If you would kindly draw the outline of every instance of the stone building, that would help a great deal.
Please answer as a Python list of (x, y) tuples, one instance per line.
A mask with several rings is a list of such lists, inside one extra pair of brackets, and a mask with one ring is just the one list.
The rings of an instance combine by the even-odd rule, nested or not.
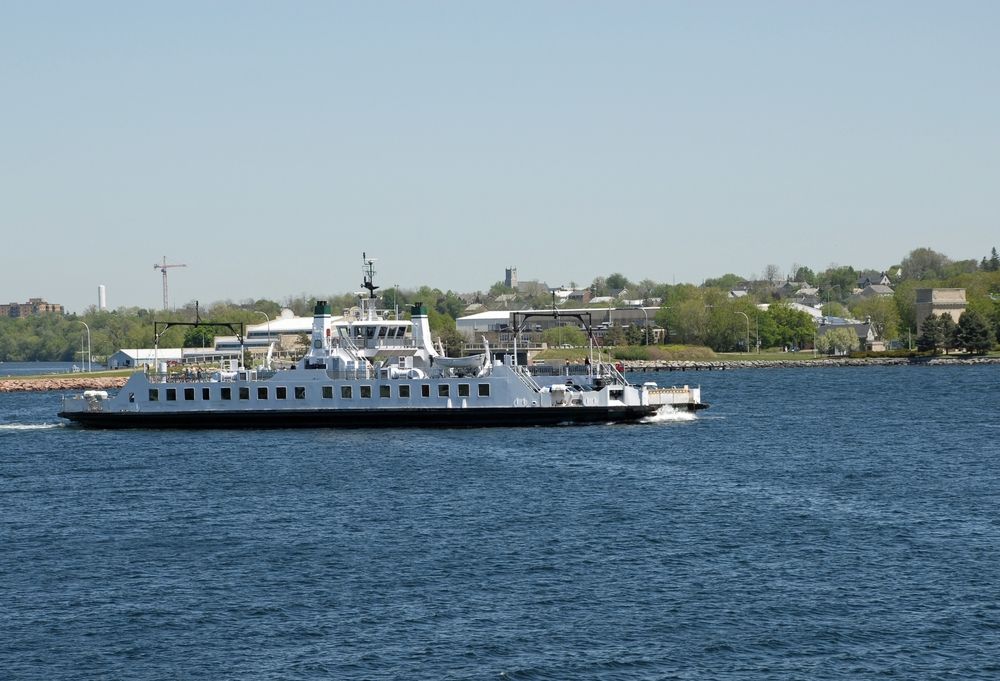
[(966, 310), (966, 301), (965, 288), (935, 288), (933, 289), (916, 289), (916, 297), (915, 312), (917, 328), (917, 334), (921, 334), (923, 321), (930, 315), (939, 316), (944, 313), (949, 314), (957, 324), (961, 314)]
[(6, 304), (0, 304), (0, 317), (21, 318), (51, 314), (64, 314), (64, 307), (60, 304), (47, 303), (43, 298), (32, 298), (24, 303), (19, 303), (13, 302)]

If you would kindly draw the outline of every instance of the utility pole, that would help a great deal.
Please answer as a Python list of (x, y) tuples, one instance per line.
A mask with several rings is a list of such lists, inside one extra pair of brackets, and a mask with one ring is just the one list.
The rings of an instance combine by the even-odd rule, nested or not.
[(168, 310), (168, 286), (167, 269), (175, 267), (186, 267), (186, 264), (168, 264), (165, 256), (163, 256), (162, 263), (154, 263), (154, 270), (159, 269), (162, 273), (163, 310)]

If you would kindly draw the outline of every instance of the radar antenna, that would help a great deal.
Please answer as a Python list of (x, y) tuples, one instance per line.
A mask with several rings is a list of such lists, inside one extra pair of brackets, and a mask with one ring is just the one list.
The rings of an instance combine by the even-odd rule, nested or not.
[(381, 287), (376, 286), (373, 282), (375, 271), (374, 267), (375, 259), (371, 259), (367, 258), (366, 253), (363, 252), (363, 274), (364, 280), (363, 287), (369, 291), (369, 299), (376, 299), (375, 290)]

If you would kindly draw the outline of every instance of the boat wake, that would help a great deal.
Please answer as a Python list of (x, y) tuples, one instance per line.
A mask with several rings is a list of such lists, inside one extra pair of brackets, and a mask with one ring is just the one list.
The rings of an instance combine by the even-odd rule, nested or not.
[(64, 427), (66, 425), (62, 423), (23, 424), (12, 423), (14, 424), (0, 424), (0, 432), (7, 431), (25, 431), (44, 430), (60, 428)]
[(641, 423), (653, 424), (696, 421), (698, 417), (695, 412), (677, 410), (670, 406), (666, 405), (659, 409), (652, 415), (641, 419)]

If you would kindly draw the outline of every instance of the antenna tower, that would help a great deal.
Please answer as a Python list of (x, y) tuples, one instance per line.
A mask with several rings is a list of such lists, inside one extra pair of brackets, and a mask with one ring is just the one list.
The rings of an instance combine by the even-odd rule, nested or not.
[(374, 265), (376, 259), (369, 259), (363, 251), (363, 272), (364, 280), (363, 287), (369, 291), (369, 298), (372, 299), (376, 298), (375, 290), (381, 287), (379, 287), (374, 285), (373, 280), (375, 272)]
[(159, 269), (162, 273), (163, 306), (163, 310), (168, 310), (168, 286), (167, 269), (177, 267), (186, 267), (186, 264), (168, 264), (165, 256), (163, 256), (162, 263), (154, 263), (154, 270)]

